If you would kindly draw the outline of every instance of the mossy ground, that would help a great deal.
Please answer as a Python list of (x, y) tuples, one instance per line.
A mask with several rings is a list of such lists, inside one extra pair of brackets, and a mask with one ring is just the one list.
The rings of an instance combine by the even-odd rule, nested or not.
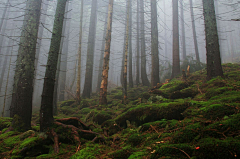
[(72, 100), (64, 101), (59, 104), (59, 114), (54, 118), (58, 119), (72, 117), (77, 117), (88, 124), (93, 124), (98, 127), (91, 130), (104, 135), (105, 141), (97, 140), (93, 142), (89, 139), (80, 138), (81, 144), (74, 142), (70, 131), (59, 128), (54, 129), (59, 134), (60, 150), (59, 154), (55, 154), (53, 148), (53, 140), (45, 137), (48, 135), (39, 133), (38, 112), (33, 115), (32, 131), (21, 133), (12, 131), (5, 133), (11, 122), (11, 118), (0, 118), (0, 156), (3, 155), (7, 158), (53, 158), (90, 159), (94, 158), (111, 159), (157, 159), (161, 158), (170, 159), (181, 159), (190, 158), (194, 159), (233, 158), (239, 158), (240, 154), (240, 81), (240, 64), (223, 64), (224, 78), (218, 77), (206, 82), (206, 73), (205, 69), (193, 73), (185, 80), (178, 77), (157, 89), (163, 94), (154, 94), (145, 87), (135, 87), (129, 90), (129, 103), (126, 105), (122, 104), (122, 91), (120, 87), (112, 90), (108, 93), (108, 106), (98, 106), (98, 95), (93, 95), (92, 99), (86, 99), (79, 104)]

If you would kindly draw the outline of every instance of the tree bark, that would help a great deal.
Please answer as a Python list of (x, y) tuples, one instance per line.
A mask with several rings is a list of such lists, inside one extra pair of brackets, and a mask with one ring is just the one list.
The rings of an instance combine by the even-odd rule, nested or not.
[(141, 74), (142, 84), (145, 86), (149, 86), (150, 84), (147, 76), (146, 69), (146, 60), (145, 45), (145, 36), (144, 29), (145, 31), (144, 24), (144, 0), (140, 0), (140, 7), (141, 23)]
[(203, 4), (203, 11), (205, 26), (206, 45), (207, 55), (207, 80), (209, 80), (215, 77), (219, 76), (223, 77), (223, 73), (221, 64), (221, 60), (220, 53), (218, 36), (215, 11), (214, 5), (214, 1), (212, 0), (202, 0)]
[(184, 17), (183, 0), (180, 1), (181, 5), (181, 24), (182, 28), (181, 26), (182, 34), (182, 55), (183, 61), (186, 60), (186, 49), (185, 34), (185, 30)]
[(93, 71), (94, 53), (95, 45), (96, 27), (96, 22), (97, 4), (97, 0), (92, 0), (92, 5), (90, 21), (89, 32), (88, 42), (87, 55), (86, 71), (85, 76), (85, 82), (82, 96), (86, 98), (89, 98), (92, 90), (92, 81)]
[(80, 24), (79, 40), (78, 55), (78, 65), (77, 80), (77, 86), (76, 97), (78, 101), (79, 103), (81, 99), (80, 95), (81, 93), (81, 59), (82, 43), (82, 33), (83, 17), (83, 12), (84, 0), (81, 0), (81, 9)]
[(44, 80), (44, 84), (43, 89), (41, 106), (40, 115), (40, 131), (45, 131), (53, 122), (53, 107), (52, 102), (53, 104), (53, 98), (55, 81), (57, 66), (58, 59), (61, 41), (63, 24), (65, 9), (66, 4), (67, 0), (58, 0), (57, 6), (54, 23), (53, 29), (53, 33), (52, 35), (50, 48), (46, 71)]
[(133, 88), (133, 83), (132, 68), (132, 1), (130, 1), (129, 16), (129, 87), (132, 88)]
[(17, 130), (23, 131), (27, 130), (31, 128), (32, 106), (33, 89), (34, 73), (34, 66), (36, 50), (37, 37), (38, 33), (41, 6), (42, 0), (28, 0), (26, 6), (23, 28), (22, 30), (19, 49), (18, 52), (17, 63), (15, 71), (14, 84), (14, 91), (12, 97), (11, 110), (11, 114), (13, 118), (12, 127)]
[(136, 64), (136, 85), (138, 86), (140, 82), (139, 77), (140, 79), (140, 67), (139, 69), (140, 63), (139, 59), (140, 55), (140, 53), (139, 46), (140, 48), (139, 43), (139, 0), (137, 0), (137, 25), (136, 23), (137, 27), (137, 32), (136, 43), (137, 49)]
[(180, 67), (179, 50), (179, 28), (178, 11), (178, 0), (172, 0), (173, 6), (173, 53), (172, 74), (171, 78), (173, 78), (180, 74), (181, 73), (180, 71)]
[(195, 49), (196, 59), (199, 63), (200, 62), (199, 55), (198, 45), (197, 40), (196, 32), (195, 23), (194, 15), (193, 8), (192, 0), (189, 0), (190, 4), (191, 19), (192, 23), (193, 36)]
[(157, 85), (160, 81), (159, 76), (159, 59), (158, 42), (158, 31), (157, 14), (157, 4), (156, 0), (151, 0), (151, 52), (152, 64), (151, 81), (151, 86), (153, 87)]
[(102, 79), (101, 83), (100, 92), (99, 104), (102, 105), (106, 105), (107, 103), (107, 92), (108, 78), (109, 64), (111, 40), (112, 23), (113, 5), (114, 1), (113, 0), (109, 0), (108, 12), (107, 29), (106, 36), (106, 40), (104, 56), (103, 68), (102, 75)]

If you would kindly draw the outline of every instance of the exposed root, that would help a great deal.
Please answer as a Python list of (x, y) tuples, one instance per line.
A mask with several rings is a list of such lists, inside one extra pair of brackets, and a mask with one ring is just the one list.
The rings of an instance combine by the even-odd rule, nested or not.
[(59, 143), (58, 138), (59, 140), (57, 133), (53, 130), (55, 129), (51, 129), (51, 135), (53, 136), (54, 140), (54, 151), (55, 153), (59, 153)]

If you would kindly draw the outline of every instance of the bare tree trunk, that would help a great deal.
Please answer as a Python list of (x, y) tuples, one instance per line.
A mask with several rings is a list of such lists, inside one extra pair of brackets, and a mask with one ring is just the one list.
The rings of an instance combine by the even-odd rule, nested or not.
[(206, 45), (207, 55), (207, 80), (211, 80), (210, 79), (218, 76), (222, 76), (223, 78), (223, 73), (221, 64), (221, 60), (220, 53), (218, 36), (215, 11), (214, 5), (214, 1), (212, 0), (202, 0), (203, 4), (203, 10), (205, 26)]
[(183, 60), (186, 60), (186, 48), (185, 35), (185, 31), (184, 16), (184, 10), (183, 6), (184, 8), (183, 4), (183, 0), (180, 1), (181, 5), (181, 23), (182, 29), (181, 27), (182, 31), (182, 56)]
[(140, 0), (140, 7), (141, 23), (141, 76), (142, 82), (144, 86), (148, 86), (150, 85), (149, 81), (147, 77), (146, 68), (146, 60), (145, 45), (145, 36), (144, 29), (145, 31), (144, 24), (144, 0)]
[(172, 0), (173, 6), (173, 53), (172, 74), (171, 78), (173, 78), (180, 74), (180, 67), (179, 50), (179, 28), (178, 11), (178, 0)]
[(81, 99), (80, 95), (81, 93), (81, 58), (82, 42), (82, 33), (83, 17), (83, 12), (84, 0), (81, 0), (81, 10), (80, 23), (80, 27), (79, 40), (78, 55), (78, 66), (77, 81), (77, 86), (76, 97), (78, 101), (79, 103)]
[(124, 66), (123, 81), (123, 103), (126, 104), (127, 102), (127, 60), (128, 52), (129, 36), (129, 20), (130, 14), (129, 16), (130, 12), (130, 0), (127, 0), (127, 13), (126, 28), (125, 43), (125, 55)]
[[(168, 60), (168, 50), (167, 37), (167, 29), (165, 29), (164, 34), (164, 38), (165, 44), (164, 42), (165, 54), (165, 60)], [(164, 14), (164, 24), (166, 24), (167, 23), (166, 18), (166, 14)], [(166, 6), (165, 1), (163, 1), (164, 3), (164, 13), (166, 13)], [(166, 64), (167, 66), (167, 63)]]
[(196, 59), (199, 63), (200, 62), (199, 55), (198, 45), (197, 40), (196, 32), (195, 23), (194, 15), (193, 8), (192, 0), (189, 0), (190, 4), (191, 18), (192, 24), (193, 36), (195, 49)]
[(129, 87), (132, 88), (133, 88), (133, 84), (132, 69), (132, 1), (130, 1), (130, 6), (128, 7), (130, 7), (129, 11), (130, 9), (129, 14)]
[(92, 5), (90, 21), (89, 32), (88, 42), (87, 55), (86, 71), (85, 76), (85, 82), (82, 96), (85, 97), (89, 98), (92, 90), (92, 82), (93, 70), (94, 54), (95, 44), (96, 28), (97, 4), (97, 0), (92, 0)]
[(105, 50), (104, 57), (103, 69), (102, 76), (102, 80), (100, 90), (99, 104), (102, 105), (106, 105), (107, 103), (107, 92), (108, 78), (109, 64), (111, 40), (112, 23), (113, 5), (114, 0), (109, 0), (108, 13), (107, 27), (106, 38)]
[(160, 81), (159, 76), (159, 59), (158, 42), (158, 34), (157, 11), (157, 4), (156, 0), (151, 0), (151, 52), (152, 64), (151, 81), (151, 86), (153, 87), (157, 85)]
[[(98, 76), (97, 87), (96, 92), (100, 92), (101, 83), (102, 79), (103, 62), (104, 52), (106, 50), (104, 50), (106, 39), (105, 41), (106, 36), (107, 26), (107, 22), (108, 14), (106, 14), (105, 22), (104, 27), (103, 37), (102, 41), (102, 45), (100, 57), (99, 66)], [(108, 13), (108, 6), (106, 12)]]
[(48, 127), (52, 124), (53, 120), (53, 100), (54, 88), (56, 77), (57, 64), (58, 60), (59, 53), (62, 34), (63, 23), (64, 19), (65, 8), (67, 0), (58, 0), (57, 6), (54, 23), (52, 36), (48, 59), (47, 63), (47, 67), (44, 80), (44, 84), (43, 89), (41, 106), (40, 115), (40, 131), (46, 131)]
[(4, 9), (2, 17), (0, 23), (0, 32), (1, 32), (4, 21), (6, 18), (6, 16), (5, 18), (8, 8), (9, 0), (7, 0), (5, 9)]
[(137, 0), (137, 25), (136, 23), (137, 27), (137, 34), (136, 41), (137, 45), (136, 43), (137, 49), (136, 64), (136, 85), (138, 86), (140, 82), (139, 77), (140, 79), (140, 70), (139, 65), (140, 67), (139, 63), (140, 65), (139, 61), (140, 63), (139, 59), (140, 57), (140, 53), (139, 46), (140, 48), (139, 41), (139, 0)]
[(34, 73), (34, 66), (36, 50), (37, 37), (38, 33), (39, 24), (41, 9), (42, 0), (28, 0), (26, 6), (24, 21), (23, 26), (18, 53), (17, 63), (15, 71), (14, 84), (14, 91), (12, 97), (11, 110), (11, 114), (13, 118), (12, 127), (17, 130), (23, 131), (31, 128), (32, 106), (33, 89)]

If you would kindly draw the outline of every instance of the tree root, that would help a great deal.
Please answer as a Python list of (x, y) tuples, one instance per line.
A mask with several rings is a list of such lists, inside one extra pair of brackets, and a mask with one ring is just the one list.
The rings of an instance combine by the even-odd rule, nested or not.
[(59, 153), (59, 139), (57, 133), (53, 130), (55, 129), (51, 129), (51, 134), (54, 140), (54, 151), (55, 153)]

